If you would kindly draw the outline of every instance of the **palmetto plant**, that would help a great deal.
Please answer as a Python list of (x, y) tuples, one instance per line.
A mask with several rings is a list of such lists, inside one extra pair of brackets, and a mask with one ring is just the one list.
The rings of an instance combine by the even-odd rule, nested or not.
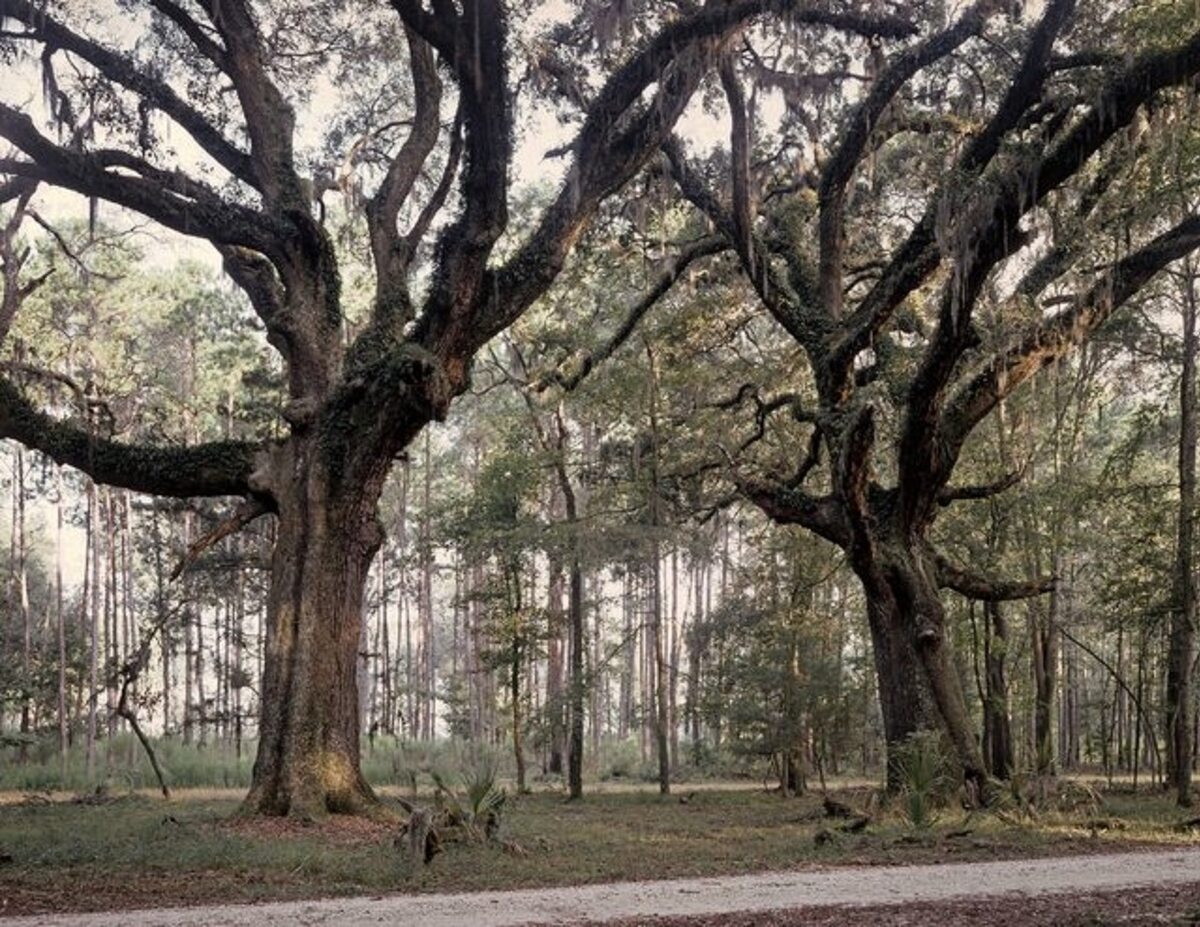
[(498, 765), (494, 757), (478, 755), (465, 762), (460, 773), (456, 777), (437, 771), (431, 772), (436, 787), (435, 804), (438, 810), (452, 826), (461, 826), (472, 838), (493, 839), (499, 830), (501, 815), (507, 799), (507, 792), (496, 785)]
[(927, 829), (937, 821), (935, 810), (943, 801), (948, 791), (955, 783), (952, 766), (942, 744), (939, 733), (931, 731), (922, 731), (911, 735), (902, 746), (897, 762), (902, 785), (905, 815), (909, 823), (917, 829)]

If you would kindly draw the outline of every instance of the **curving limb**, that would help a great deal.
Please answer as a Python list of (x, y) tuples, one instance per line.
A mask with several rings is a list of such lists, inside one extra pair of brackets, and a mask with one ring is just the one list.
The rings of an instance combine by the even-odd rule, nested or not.
[(988, 579), (956, 565), (944, 556), (935, 552), (934, 559), (937, 583), (940, 588), (948, 588), (970, 599), (996, 602), (1026, 599), (1053, 592), (1057, 579), (1045, 578), (1029, 581), (1001, 581)]
[(970, 501), (985, 500), (1001, 494), (1019, 483), (1025, 474), (1024, 468), (1007, 473), (1001, 478), (990, 483), (945, 487), (938, 493), (938, 504), (944, 507), (959, 501)]
[(8, 380), (0, 378), (0, 438), (11, 438), (32, 449), (38, 450), (58, 463), (68, 465), (85, 473), (98, 482), (149, 494), (182, 498), (205, 496), (249, 495), (255, 492), (251, 479), (261, 447), (250, 443), (235, 441), (219, 441), (187, 447), (174, 447), (128, 444), (90, 434), (83, 428), (54, 418), (40, 411)]
[(611, 336), (596, 349), (578, 353), (533, 383), (533, 388), (541, 393), (553, 384), (568, 392), (576, 389), (595, 368), (613, 355), (628, 339), (641, 321), (656, 304), (666, 296), (688, 268), (703, 258), (724, 252), (729, 247), (724, 238), (719, 236), (707, 236), (683, 247), (678, 254), (667, 260), (644, 293), (628, 310)]

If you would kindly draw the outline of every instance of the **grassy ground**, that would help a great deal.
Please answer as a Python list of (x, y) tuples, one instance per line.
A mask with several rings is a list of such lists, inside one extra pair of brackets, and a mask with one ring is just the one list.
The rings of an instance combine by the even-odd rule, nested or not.
[[(837, 821), (824, 818), (818, 794), (794, 799), (743, 787), (695, 789), (684, 804), (677, 796), (662, 798), (649, 789), (612, 788), (592, 793), (582, 804), (565, 804), (558, 793), (540, 792), (509, 802), (502, 835), (521, 849), (453, 843), (427, 869), (411, 874), (393, 845), (395, 825), (337, 818), (310, 824), (284, 820), (241, 820), (234, 817), (240, 792), (209, 790), (182, 791), (170, 803), (137, 792), (100, 804), (11, 796), (0, 808), (0, 914), (297, 898), (391, 891), (452, 891), (746, 872), (812, 866), (982, 859), (1200, 842), (1200, 838), (1174, 830), (1181, 816), (1161, 794), (1109, 794), (1102, 803), (1030, 816), (1013, 811), (1000, 817), (945, 810), (929, 831), (913, 830), (896, 810), (876, 810), (864, 834), (835, 834), (818, 844), (816, 832), (836, 828)], [(866, 789), (839, 792), (841, 800), (860, 807), (868, 803)]]

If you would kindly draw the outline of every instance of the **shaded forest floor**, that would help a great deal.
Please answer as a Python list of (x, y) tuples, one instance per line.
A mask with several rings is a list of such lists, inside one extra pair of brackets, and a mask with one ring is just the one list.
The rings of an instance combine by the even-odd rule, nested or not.
[[(841, 833), (838, 820), (825, 818), (819, 793), (788, 800), (760, 790), (680, 787), (680, 796), (661, 798), (652, 790), (607, 790), (570, 806), (556, 792), (540, 792), (509, 801), (502, 830), (511, 850), (478, 844), (452, 844), (426, 869), (412, 874), (393, 845), (396, 825), (335, 817), (309, 824), (287, 820), (240, 820), (233, 817), (241, 792), (184, 791), (169, 802), (136, 794), (97, 803), (12, 795), (0, 809), (0, 915), (295, 899), (389, 892), (445, 892), (549, 886), (855, 865), (954, 862), (1200, 845), (1200, 831), (1179, 832), (1182, 816), (1161, 793), (1114, 792), (1080, 805), (1026, 814), (1011, 810), (1000, 816), (945, 809), (929, 831), (914, 831), (896, 809), (872, 809), (872, 821), (862, 833)], [(870, 805), (867, 789), (842, 789), (835, 797), (856, 808)]]
[(1097, 927), (1102, 924), (1123, 927), (1189, 927), (1200, 924), (1200, 882), (1193, 884), (1147, 887), (1104, 892), (1054, 894), (1038, 897), (990, 897), (969, 900), (878, 905), (849, 908), (837, 906), (692, 917), (636, 918), (607, 922), (607, 927), (845, 927), (849, 925), (870, 925), (874, 927), (917, 927), (921, 925), (943, 924), (967, 927)]

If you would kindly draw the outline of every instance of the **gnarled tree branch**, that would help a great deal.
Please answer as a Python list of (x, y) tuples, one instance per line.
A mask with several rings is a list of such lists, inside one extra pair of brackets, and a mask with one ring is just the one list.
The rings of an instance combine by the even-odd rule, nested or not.
[(11, 438), (32, 449), (40, 451), (58, 463), (68, 465), (87, 474), (100, 483), (156, 495), (179, 497), (241, 495), (252, 495), (251, 478), (260, 446), (240, 441), (221, 441), (187, 447), (167, 447), (127, 444), (89, 434), (85, 429), (54, 418), (36, 409), (10, 381), (0, 378), (0, 438)]
[(938, 584), (940, 588), (949, 588), (968, 598), (983, 601), (1007, 601), (1031, 598), (1053, 591), (1056, 581), (1053, 577), (1029, 581), (998, 581), (985, 578), (954, 564), (941, 554), (935, 552), (934, 557)]

